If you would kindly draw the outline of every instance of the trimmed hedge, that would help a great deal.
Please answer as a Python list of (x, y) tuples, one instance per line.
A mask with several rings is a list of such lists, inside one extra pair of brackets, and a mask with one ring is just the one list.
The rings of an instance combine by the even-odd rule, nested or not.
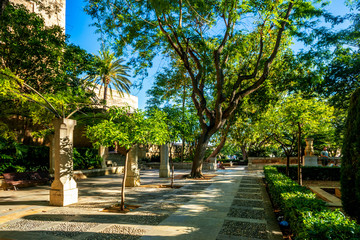
[[(336, 167), (336, 166), (332, 167), (314, 166), (302, 166), (302, 179), (305, 180), (314, 180), (335, 181), (340, 181), (340, 167)], [(294, 180), (297, 180), (297, 166), (290, 166), (289, 171), (290, 178)], [(286, 166), (285, 166), (279, 165), (281, 166), (275, 166), (280, 173), (286, 174)]]
[(285, 175), (278, 172), (275, 166), (265, 166), (264, 169), (265, 177), (268, 184), (270, 194), (275, 204), (283, 210), (286, 219), (289, 223), (291, 228), (297, 239), (307, 240), (320, 239), (360, 239), (360, 226), (348, 219), (338, 210), (332, 211), (326, 207), (324, 202), (316, 198), (316, 195), (306, 188), (299, 185)]

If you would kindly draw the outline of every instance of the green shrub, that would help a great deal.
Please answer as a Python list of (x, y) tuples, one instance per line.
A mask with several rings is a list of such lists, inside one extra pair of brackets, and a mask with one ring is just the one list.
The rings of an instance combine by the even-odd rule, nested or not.
[(347, 220), (339, 210), (331, 211), (326, 207), (324, 202), (316, 198), (316, 195), (306, 188), (299, 185), (285, 175), (278, 172), (275, 166), (265, 166), (264, 169), (265, 177), (268, 184), (270, 194), (274, 203), (284, 211), (285, 218), (289, 223), (291, 228), (297, 239), (309, 240), (316, 239), (360, 239), (360, 226), (353, 221)]
[(74, 170), (92, 169), (97, 168), (101, 168), (102, 159), (98, 154), (98, 150), (93, 148), (74, 148), (73, 151), (73, 162)]
[(49, 148), (45, 146), (27, 146), (10, 139), (0, 138), (0, 173), (11, 172), (16, 172), (37, 171), (39, 170), (44, 171), (48, 171), (49, 167)]
[[(314, 180), (335, 181), (339, 181), (340, 179), (340, 167), (328, 167), (316, 166), (312, 167), (308, 166), (303, 166), (302, 169), (302, 176), (303, 180)], [(290, 166), (289, 170), (289, 174), (291, 179), (296, 180), (297, 178), (297, 166)], [(286, 166), (276, 166), (277, 170), (281, 173), (285, 174), (286, 172)]]
[(341, 172), (341, 185), (342, 203), (343, 207), (347, 214), (357, 219), (358, 222), (360, 222), (360, 157), (360, 137), (359, 133), (360, 129), (360, 89), (357, 89), (353, 94), (351, 98), (348, 114), (346, 121), (346, 127), (342, 151), (343, 154)]

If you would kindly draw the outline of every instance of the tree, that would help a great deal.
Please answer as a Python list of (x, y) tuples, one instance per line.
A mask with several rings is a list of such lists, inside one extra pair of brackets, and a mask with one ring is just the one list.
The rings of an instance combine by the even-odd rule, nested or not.
[(112, 96), (112, 90), (110, 86), (114, 86), (114, 87), (122, 97), (125, 91), (128, 95), (130, 91), (131, 82), (127, 79), (128, 76), (127, 71), (130, 69), (126, 66), (121, 64), (124, 60), (120, 58), (116, 58), (114, 53), (110, 53), (110, 49), (103, 47), (99, 52), (99, 56), (94, 56), (97, 67), (95, 75), (91, 75), (87, 77), (88, 80), (101, 86), (99, 90), (100, 91), (102, 86), (104, 89), (103, 99), (106, 105), (108, 87), (110, 89), (110, 93)]
[(164, 144), (169, 141), (169, 135), (166, 123), (165, 122), (166, 115), (158, 110), (154, 110), (149, 113), (149, 117), (145, 118), (145, 113), (137, 110), (132, 113), (129, 113), (130, 108), (119, 108), (113, 107), (108, 110), (109, 116), (108, 114), (109, 119), (93, 126), (89, 126), (86, 133), (87, 137), (93, 142), (95, 146), (107, 146), (105, 147), (114, 146), (116, 141), (120, 147), (124, 147), (126, 150), (126, 156), (122, 186), (121, 203), (121, 210), (125, 210), (125, 183), (127, 175), (128, 155), (129, 151), (137, 144), (145, 144), (150, 143), (160, 145)]
[(42, 93), (52, 93), (66, 89), (68, 87), (79, 87), (84, 83), (80, 81), (79, 75), (86, 73), (90, 73), (92, 69), (92, 58), (90, 54), (76, 46), (66, 43), (66, 39), (61, 28), (57, 26), (46, 27), (42, 18), (38, 15), (34, 13), (30, 13), (24, 6), (8, 4), (0, 18), (0, 67), (3, 69), (7, 68), (20, 78), (25, 80), (27, 84)]
[(268, 119), (270, 125), (269, 130), (274, 140), (280, 144), (287, 158), (287, 175), (289, 170), (289, 159), (298, 145), (298, 155), (301, 154), (299, 147), (301, 143), (300, 134), (302, 134), (306, 137), (310, 136), (316, 133), (330, 134), (333, 129), (332, 125), (333, 113), (333, 107), (329, 106), (326, 102), (319, 98), (312, 98), (308, 99), (304, 98), (299, 94), (295, 94), (286, 96), (284, 96), (277, 104), (268, 111), (265, 117)]
[[(79, 101), (85, 104), (81, 106), (92, 104), (89, 101), (91, 93), (87, 93), (83, 87), (84, 81), (81, 80), (80, 76), (86, 73), (91, 74), (93, 67), (92, 62), (92, 56), (82, 49), (72, 44), (68, 44), (62, 30), (57, 26), (49, 27), (45, 26), (43, 18), (34, 13), (30, 13), (23, 5), (12, 5), (11, 3), (6, 5), (3, 12), (0, 16), (0, 69), (2, 72), (2, 82), (7, 78), (12, 80), (9, 88), (2, 89), (5, 94), (0, 94), (0, 100), (3, 104), (0, 107), (0, 121), (2, 126), (7, 126), (8, 131), (12, 131), (17, 137), (19, 142), (29, 143), (34, 139), (30, 136), (24, 134), (32, 129), (34, 125), (42, 129), (51, 128), (51, 121), (54, 115), (28, 101), (24, 101), (13, 91), (23, 94), (30, 94), (33, 100), (43, 101), (39, 97), (34, 95), (34, 90), (40, 93), (54, 105), (62, 116), (70, 113), (80, 106)], [(14, 120), (16, 123), (14, 127)]]
[[(181, 155), (181, 161), (185, 160), (185, 154), (186, 146), (194, 145), (199, 132), (199, 125), (196, 116), (196, 111), (191, 104), (191, 100), (189, 87), (191, 83), (185, 71), (178, 62), (171, 62), (171, 67), (165, 67), (163, 72), (158, 73), (155, 78), (155, 81), (152, 88), (147, 91), (147, 95), (150, 97), (147, 101), (147, 109), (158, 108), (167, 113), (169, 122), (169, 126), (177, 132), (177, 134), (172, 134), (177, 137), (171, 139), (172, 143), (181, 140), (182, 144)], [(191, 152), (189, 146), (187, 153)], [(178, 136), (181, 139), (177, 139)]]
[(351, 98), (348, 114), (346, 121), (346, 128), (342, 150), (343, 155), (342, 159), (341, 168), (341, 192), (342, 196), (341, 198), (344, 209), (346, 213), (355, 218), (360, 223), (360, 211), (358, 207), (360, 200), (360, 184), (359, 186), (360, 178), (360, 141), (359, 137), (358, 132), (360, 128), (360, 108), (359, 110), (360, 102), (360, 89), (357, 89), (353, 94)]
[[(309, 1), (264, 1), (260, 2), (235, 0), (229, 1), (214, 0), (176, 1), (132, 1), (89, 1), (85, 11), (98, 20), (96, 24), (110, 39), (114, 39), (119, 55), (123, 54), (129, 45), (137, 54), (132, 62), (137, 65), (137, 74), (142, 73), (145, 68), (151, 65), (151, 61), (158, 51), (164, 53), (171, 51), (181, 62), (191, 79), (192, 85), (191, 94), (193, 103), (196, 109), (202, 131), (196, 149), (191, 173), (191, 177), (200, 177), (202, 173), (202, 163), (207, 145), (210, 139), (232, 116), (244, 97), (256, 91), (266, 79), (274, 62), (280, 61), (281, 53), (289, 42), (286, 25), (295, 30), (296, 24), (313, 15), (316, 10)], [(241, 27), (245, 20), (247, 27)]]

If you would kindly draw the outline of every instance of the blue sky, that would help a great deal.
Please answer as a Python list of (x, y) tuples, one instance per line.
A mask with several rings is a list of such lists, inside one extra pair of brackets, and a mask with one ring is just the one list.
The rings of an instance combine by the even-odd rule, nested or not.
[[(93, 22), (91, 18), (83, 10), (85, 4), (83, 0), (71, 0), (66, 2), (66, 34), (70, 35), (69, 41), (77, 45), (91, 53), (97, 54), (100, 48), (100, 42), (97, 41), (99, 35), (95, 33), (96, 28), (90, 26)], [(139, 108), (144, 109), (146, 104), (146, 92), (152, 85), (156, 72), (160, 70), (165, 65), (165, 61), (158, 57), (156, 58), (152, 69), (149, 70), (149, 76), (144, 81), (142, 90), (132, 90), (131, 94), (137, 96), (139, 100)], [(341, 15), (346, 14), (348, 10), (344, 4), (344, 0), (335, 0), (326, 8), (331, 12), (335, 14)], [(293, 48), (298, 49), (302, 47), (298, 45)]]

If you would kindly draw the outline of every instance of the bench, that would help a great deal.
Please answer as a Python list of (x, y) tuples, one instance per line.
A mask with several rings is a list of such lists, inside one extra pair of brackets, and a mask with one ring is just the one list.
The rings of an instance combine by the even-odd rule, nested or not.
[(26, 187), (39, 185), (48, 183), (50, 179), (49, 173), (47, 172), (23, 172), (21, 173), (3, 173), (2, 175), (5, 182), (4, 190), (11, 189), (9, 188), (14, 188), (14, 190), (16, 190), (20, 187)]

